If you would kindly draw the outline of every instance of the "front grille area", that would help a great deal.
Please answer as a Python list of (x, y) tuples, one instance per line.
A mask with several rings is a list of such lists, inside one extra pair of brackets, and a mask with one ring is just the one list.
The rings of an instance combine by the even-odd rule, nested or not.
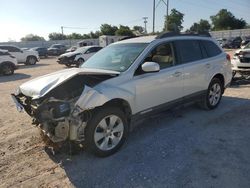
[(240, 62), (245, 63), (250, 63), (250, 58), (242, 58), (241, 57)]

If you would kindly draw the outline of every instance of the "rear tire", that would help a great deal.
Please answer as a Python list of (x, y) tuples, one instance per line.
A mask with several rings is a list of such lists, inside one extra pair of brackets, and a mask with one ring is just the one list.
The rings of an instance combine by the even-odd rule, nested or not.
[(213, 78), (210, 83), (206, 93), (201, 102), (200, 101), (200, 105), (203, 109), (210, 110), (215, 109), (219, 104), (221, 100), (223, 91), (223, 88), (221, 80), (217, 78)]
[(128, 135), (128, 124), (127, 119), (125, 115), (119, 108), (111, 107), (106, 107), (96, 110), (94, 115), (92, 119), (88, 122), (85, 131), (85, 145), (88, 150), (92, 153), (100, 157), (105, 157), (113, 154), (118, 151), (125, 141)]

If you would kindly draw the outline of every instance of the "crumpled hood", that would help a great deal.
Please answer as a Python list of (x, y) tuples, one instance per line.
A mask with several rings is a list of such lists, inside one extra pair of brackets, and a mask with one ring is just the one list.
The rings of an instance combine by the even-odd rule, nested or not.
[(70, 57), (75, 55), (82, 54), (78, 52), (68, 52), (66, 53), (65, 53), (59, 56), (59, 58), (63, 57), (67, 56), (65, 57)]
[(71, 78), (76, 75), (81, 74), (120, 74), (119, 72), (106, 70), (96, 69), (76, 68), (70, 68), (72, 69), (68, 69), (60, 71), (59, 71), (49, 74), (39, 77), (24, 83), (18, 88), (18, 93), (21, 93), (34, 99), (40, 98), (46, 94), (54, 88), (58, 86), (67, 80)]

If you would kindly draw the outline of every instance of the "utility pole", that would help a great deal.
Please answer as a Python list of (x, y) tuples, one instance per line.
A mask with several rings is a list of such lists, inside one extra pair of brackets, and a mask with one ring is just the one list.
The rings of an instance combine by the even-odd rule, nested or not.
[(147, 21), (148, 17), (143, 17), (145, 26), (145, 34), (147, 34)]
[(168, 27), (168, 23), (169, 9), (169, 0), (167, 0), (167, 5), (165, 6), (167, 6), (166, 19), (166, 31)]
[(61, 26), (61, 30), (63, 36), (64, 35), (63, 26)]
[(153, 34), (155, 31), (155, 0), (153, 0)]
[[(167, 9), (166, 10), (166, 19), (169, 15), (169, 0), (159, 0), (156, 6), (155, 4), (155, 0), (153, 0), (153, 34), (155, 31), (155, 11), (157, 7), (158, 7), (161, 2), (165, 4)], [(167, 18), (166, 20), (166, 27), (168, 25)]]

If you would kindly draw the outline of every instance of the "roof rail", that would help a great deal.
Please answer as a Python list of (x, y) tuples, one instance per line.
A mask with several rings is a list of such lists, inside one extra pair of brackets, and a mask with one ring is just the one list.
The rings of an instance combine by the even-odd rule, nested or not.
[(156, 39), (160, 39), (169, 37), (180, 36), (198, 36), (207, 37), (211, 37), (210, 33), (208, 32), (199, 32), (201, 33), (193, 32), (187, 32), (183, 33), (177, 32), (166, 32), (162, 33), (156, 37)]

